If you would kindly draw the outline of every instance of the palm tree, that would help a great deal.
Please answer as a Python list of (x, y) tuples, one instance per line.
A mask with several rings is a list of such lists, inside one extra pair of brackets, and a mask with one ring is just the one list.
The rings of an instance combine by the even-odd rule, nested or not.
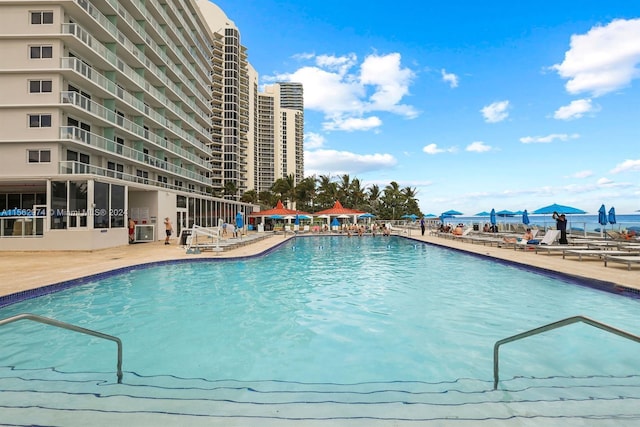
[(315, 207), (317, 210), (321, 210), (326, 209), (332, 207), (335, 202), (338, 198), (338, 188), (336, 183), (332, 181), (330, 175), (320, 175), (317, 179), (318, 184), (316, 202), (317, 202)]
[(337, 199), (341, 201), (342, 203), (347, 204), (349, 203), (348, 197), (350, 196), (351, 192), (351, 182), (349, 174), (345, 174), (340, 177), (340, 181), (338, 183), (338, 192)]
[(381, 198), (383, 206), (382, 205), (383, 213), (382, 211), (384, 217), (394, 220), (398, 218), (402, 215), (403, 205), (403, 198), (398, 183), (393, 181), (388, 185), (387, 185), (383, 191), (383, 197)]
[(259, 200), (258, 193), (254, 190), (248, 190), (242, 195), (241, 200), (242, 202), (254, 204), (258, 204)]
[(234, 199), (238, 193), (238, 189), (236, 185), (233, 181), (226, 181), (224, 184), (224, 188), (223, 190), (224, 194), (224, 198), (229, 199)]
[(410, 214), (414, 214), (421, 217), (422, 213), (420, 211), (418, 204), (418, 199), (416, 199), (417, 192), (416, 188), (406, 187), (401, 190), (402, 195), (403, 195), (406, 212)]
[(271, 189), (274, 193), (278, 194), (283, 202), (290, 205), (295, 203), (295, 179), (292, 173), (286, 177), (277, 179), (272, 186)]
[(347, 202), (349, 207), (353, 209), (362, 210), (366, 210), (367, 207), (366, 202), (365, 192), (365, 188), (361, 186), (360, 180), (358, 178), (354, 178), (351, 183), (350, 188), (350, 195)]
[(372, 184), (367, 190), (367, 201), (369, 206), (369, 210), (375, 215), (379, 215), (379, 207), (381, 194), (379, 186), (376, 184)]
[(296, 199), (300, 204), (298, 207), (298, 209), (306, 211), (313, 211), (313, 206), (316, 195), (316, 180), (315, 176), (311, 176), (303, 179), (295, 188), (295, 195)]

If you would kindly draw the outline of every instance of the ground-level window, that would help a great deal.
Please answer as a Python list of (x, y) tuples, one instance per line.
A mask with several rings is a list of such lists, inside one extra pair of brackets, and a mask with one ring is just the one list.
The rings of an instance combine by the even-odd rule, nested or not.
[(51, 114), (29, 114), (28, 117), (29, 123), (29, 127), (33, 128), (46, 127), (52, 127), (52, 118)]
[(125, 214), (125, 193), (124, 186), (99, 182), (94, 182), (94, 199), (95, 209), (93, 217), (94, 219), (94, 228), (121, 228), (125, 226), (124, 222)]
[(50, 150), (27, 150), (28, 156), (28, 163), (51, 163), (51, 154)]

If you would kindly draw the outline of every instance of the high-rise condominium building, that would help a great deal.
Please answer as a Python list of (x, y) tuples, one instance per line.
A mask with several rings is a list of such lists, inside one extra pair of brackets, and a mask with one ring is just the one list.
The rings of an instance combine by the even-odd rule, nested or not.
[(213, 197), (230, 182), (240, 191), (246, 188), (246, 136), (249, 125), (249, 80), (242, 68), (247, 56), (235, 31), (211, 32), (194, 0), (68, 0), (40, 2), (0, 1), (0, 49), (3, 53), (0, 70), (0, 250), (98, 249), (127, 243), (127, 219), (135, 219), (143, 238), (159, 239), (164, 236), (163, 218), (170, 217), (177, 232), (193, 224), (216, 225), (218, 218), (231, 219), (239, 209), (249, 214), (253, 206)]
[(222, 93), (221, 114), (220, 120), (222, 135), (222, 155), (223, 175), (220, 184), (222, 192), (227, 199), (237, 199), (247, 190), (247, 162), (248, 136), (250, 125), (249, 111), (251, 100), (249, 73), (250, 66), (248, 61), (246, 48), (241, 44), (240, 31), (218, 6), (207, 0), (196, 1), (212, 33), (218, 36), (220, 41), (220, 57)]
[(287, 83), (283, 82), (265, 87), (264, 92), (258, 94), (257, 113), (257, 127), (255, 141), (256, 163), (255, 172), (253, 176), (253, 185), (256, 191), (268, 191), (276, 180), (292, 176), (294, 187), (304, 178), (303, 133), (304, 128), (303, 95), (303, 88), (301, 83)]
[(241, 44), (240, 32), (236, 26), (219, 7), (207, 0), (196, 0), (212, 32), (222, 37), (223, 64), (224, 80), (223, 84), (224, 100), (222, 107), (223, 123), (222, 121), (224, 155), (223, 180), (222, 186), (226, 197), (242, 195), (246, 190), (268, 191), (277, 179), (294, 176), (294, 186), (303, 179), (304, 169), (303, 141), (304, 121), (303, 86), (299, 83), (284, 82), (265, 87), (263, 92), (259, 91), (258, 75), (247, 59), (247, 49)]

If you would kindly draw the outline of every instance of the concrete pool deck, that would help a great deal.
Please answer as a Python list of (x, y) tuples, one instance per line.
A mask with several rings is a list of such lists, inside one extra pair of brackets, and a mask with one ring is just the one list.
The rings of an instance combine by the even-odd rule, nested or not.
[[(125, 267), (160, 261), (211, 258), (229, 258), (250, 256), (262, 253), (282, 242), (293, 237), (292, 235), (272, 234), (260, 240), (254, 240), (242, 246), (221, 252), (203, 251), (199, 254), (187, 254), (185, 248), (176, 245), (175, 238), (170, 246), (164, 245), (162, 241), (130, 245), (88, 252), (82, 251), (27, 252), (4, 252), (0, 254), (0, 297), (44, 286)], [(419, 231), (411, 230), (404, 236), (436, 245), (528, 266), (553, 272), (557, 272), (591, 281), (595, 280), (609, 283), (626, 288), (640, 291), (640, 270), (636, 268), (629, 270), (623, 264), (610, 264), (605, 268), (603, 260), (593, 259), (579, 261), (574, 258), (563, 259), (562, 254), (547, 254), (475, 244), (469, 242), (429, 235), (421, 236)]]

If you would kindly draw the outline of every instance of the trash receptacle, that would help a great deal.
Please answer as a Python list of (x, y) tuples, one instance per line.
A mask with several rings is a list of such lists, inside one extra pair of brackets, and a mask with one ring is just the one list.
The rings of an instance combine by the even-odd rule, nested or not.
[(473, 231), (479, 231), (479, 224), (474, 224), (473, 227)]

